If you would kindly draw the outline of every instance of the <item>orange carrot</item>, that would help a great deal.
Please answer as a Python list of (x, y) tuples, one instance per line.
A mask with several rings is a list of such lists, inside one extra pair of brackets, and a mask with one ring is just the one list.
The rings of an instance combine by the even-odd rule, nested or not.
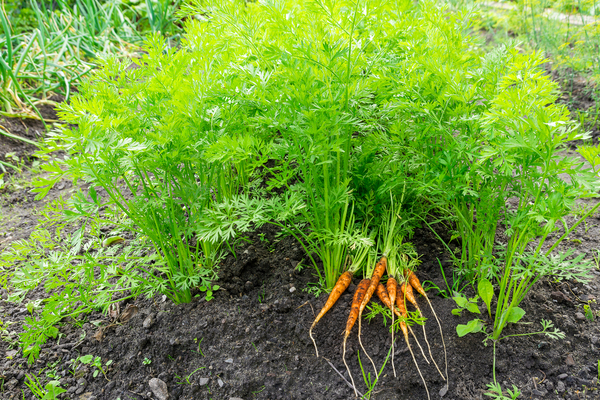
[(362, 303), (361, 303), (359, 311), (359, 317), (361, 316), (364, 309), (366, 305), (370, 300), (372, 296), (375, 292), (381, 278), (386, 271), (387, 263), (387, 259), (384, 255), (377, 264), (372, 274), (370, 286), (368, 288)]
[(318, 351), (316, 343), (312, 335), (312, 331), (315, 326), (318, 322), (332, 307), (348, 287), (351, 282), (352, 278), (352, 272), (346, 270), (340, 277), (333, 288), (329, 296), (327, 301), (322, 309), (315, 319), (309, 331), (309, 335), (311, 338), (315, 347), (316, 353), (317, 358), (318, 356)]
[(348, 318), (346, 328), (344, 332), (343, 351), (343, 360), (345, 365), (347, 369), (353, 385), (355, 393), (358, 398), (358, 393), (356, 390), (354, 381), (352, 375), (348, 366), (345, 360), (346, 346), (347, 339), (354, 324), (359, 315), (359, 310), (362, 303), (365, 295), (371, 283), (371, 279), (363, 279), (359, 284), (355, 292), (351, 308), (350, 314)]
[[(397, 293), (397, 282), (394, 277), (389, 277), (386, 286), (389, 296), (391, 305), (395, 304), (395, 301)], [(392, 329), (392, 364), (394, 375), (394, 377), (397, 377), (394, 360), (394, 345), (395, 341), (394, 334), (394, 329)], [(394, 320), (395, 312), (392, 312), (392, 327), (394, 324)], [(395, 311), (393, 306), (391, 306), (392, 311)], [(389, 276), (389, 270), (388, 273)]]
[(414, 296), (414, 294), (411, 285), (407, 284), (407, 282), (403, 282), (400, 286), (400, 290), (402, 294), (409, 302), (413, 304), (418, 311), (420, 311), (419, 305), (418, 304)]
[(425, 297), (437, 321), (441, 336), (444, 350), (445, 360), (445, 367), (447, 386), (447, 388), (449, 383), (448, 378), (448, 370), (447, 355), (445, 343), (443, 336), (443, 332), (442, 329), (441, 324), (429, 299), (420, 282), (415, 273), (407, 269), (405, 272), (406, 277), (412, 287), (418, 291), (422, 295)]
[(358, 336), (360, 345), (366, 355), (372, 364), (375, 374), (376, 378), (378, 378), (378, 372), (374, 362), (364, 347), (362, 343), (361, 336), (361, 317), (364, 309), (366, 305), (370, 300), (373, 294), (376, 290), (379, 284), (381, 278), (385, 272), (387, 267), (387, 259), (384, 255), (376, 265), (371, 277), (371, 282), (360, 307), (358, 316), (359, 320), (359, 329)]
[(424, 290), (419, 280), (416, 275), (412, 271), (408, 270), (406, 274), (407, 274), (407, 278), (410, 284), (414, 289), (418, 291), (418, 293), (422, 295), (427, 298), (426, 292)]

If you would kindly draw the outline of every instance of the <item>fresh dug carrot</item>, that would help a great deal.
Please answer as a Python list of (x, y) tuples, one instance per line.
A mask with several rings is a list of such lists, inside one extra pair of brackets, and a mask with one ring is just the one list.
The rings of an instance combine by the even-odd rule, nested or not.
[(355, 394), (358, 398), (358, 393), (356, 390), (354, 381), (350, 370), (345, 360), (346, 346), (347, 339), (350, 334), (351, 330), (355, 323), (359, 315), (359, 310), (368, 289), (370, 287), (371, 281), (370, 279), (363, 279), (359, 284), (355, 292), (352, 304), (351, 309), (347, 322), (346, 328), (344, 332), (343, 351), (343, 360), (345, 365), (347, 369), (353, 385), (355, 392)]
[[(413, 304), (421, 316), (423, 315), (421, 310), (415, 298), (411, 285), (405, 281), (400, 286), (400, 291), (403, 297)], [(435, 366), (442, 378), (442, 379), (447, 380), (444, 376), (436, 362), (432, 354), (430, 345), (428, 341), (425, 326), (423, 323), (422, 327), (424, 335), (424, 338), (428, 348), (429, 354)]]
[(315, 347), (316, 353), (317, 358), (318, 356), (318, 351), (316, 343), (312, 335), (312, 331), (315, 326), (322, 317), (330, 310), (350, 284), (352, 280), (352, 275), (353, 275), (351, 271), (345, 271), (340, 277), (336, 283), (329, 296), (327, 301), (322, 309), (315, 319), (309, 331), (309, 335)]
[[(392, 277), (389, 277), (386, 286), (387, 291), (389, 295), (391, 305), (395, 304), (395, 300), (397, 295), (397, 287), (398, 285), (396, 279)], [(394, 336), (394, 329), (392, 329), (392, 364), (394, 375), (394, 377), (397, 377), (394, 360), (394, 345), (395, 341)], [(394, 324), (394, 319), (395, 313), (392, 306), (391, 308), (393, 312), (392, 313), (392, 327)], [(389, 276), (389, 270), (388, 273)]]
[(445, 343), (442, 329), (441, 324), (429, 299), (420, 282), (418, 278), (413, 271), (407, 269), (405, 272), (406, 278), (412, 287), (420, 294), (424, 296), (428, 303), (431, 309), (438, 324), (439, 329), (442, 340), (444, 350), (445, 362), (445, 367), (447, 387), (449, 383), (448, 378), (448, 370), (447, 355)]
[(376, 265), (371, 277), (371, 282), (360, 307), (358, 316), (359, 322), (359, 329), (358, 336), (360, 345), (366, 355), (372, 364), (377, 379), (378, 377), (378, 372), (374, 362), (364, 347), (362, 343), (361, 334), (361, 320), (362, 314), (366, 305), (367, 305), (378, 286), (381, 278), (385, 272), (387, 268), (387, 257), (383, 256), (380, 260)]

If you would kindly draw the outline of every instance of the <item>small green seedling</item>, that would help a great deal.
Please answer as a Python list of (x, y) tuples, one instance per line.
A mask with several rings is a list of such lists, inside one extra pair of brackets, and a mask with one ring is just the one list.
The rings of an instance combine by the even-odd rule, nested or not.
[(512, 390), (508, 389), (506, 391), (509, 396), (504, 395), (500, 383), (487, 383), (488, 391), (489, 392), (483, 393), (487, 396), (493, 397), (496, 400), (516, 400), (521, 394), (520, 390), (514, 385), (512, 385)]
[(588, 320), (590, 321), (594, 321), (594, 314), (589, 304), (587, 304), (583, 306), (585, 315)]
[(25, 382), (35, 397), (41, 400), (53, 400), (57, 399), (60, 394), (66, 392), (66, 390), (60, 387), (60, 382), (56, 380), (52, 380), (46, 384), (45, 388), (42, 388), (40, 382), (36, 376), (32, 377), (26, 374), (27, 381)]
[(198, 342), (198, 339), (196, 338), (194, 338), (194, 343), (197, 343), (198, 345), (197, 351), (196, 352), (200, 354), (203, 357), (205, 357), (200, 347), (201, 343), (203, 339), (202, 337)]
[(147, 365), (151, 364), (152, 360), (147, 357), (145, 357), (143, 361), (142, 360), (143, 365)]
[(208, 283), (205, 285), (200, 286), (199, 290), (206, 293), (206, 294), (205, 298), (207, 302), (215, 298), (213, 295), (215, 291), (219, 289), (221, 287), (218, 285), (212, 285), (212, 287), (210, 283)]
[(113, 360), (110, 360), (105, 363), (103, 368), (101, 357), (97, 356), (95, 357), (90, 354), (83, 356), (81, 356), (71, 361), (74, 371), (76, 368), (76, 363), (78, 362), (82, 364), (89, 364), (96, 368), (93, 373), (93, 378), (97, 377), (98, 373), (102, 372), (105, 378), (105, 379), (109, 380), (108, 379), (104, 370), (104, 369), (112, 364)]
[(183, 378), (177, 375), (174, 377), (178, 380), (177, 384), (191, 384), (190, 379), (193, 374), (199, 370), (206, 368), (204, 367), (199, 367), (183, 379)]

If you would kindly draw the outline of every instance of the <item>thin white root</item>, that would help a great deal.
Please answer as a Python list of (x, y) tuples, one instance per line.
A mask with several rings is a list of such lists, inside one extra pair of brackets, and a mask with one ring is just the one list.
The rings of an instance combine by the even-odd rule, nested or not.
[(394, 312), (392, 312), (392, 365), (395, 379), (397, 376), (394, 361)]
[(346, 348), (346, 344), (347, 336), (345, 336), (343, 344), (343, 361), (346, 367), (351, 380), (352, 384), (355, 394), (356, 397), (358, 397), (358, 393), (356, 388), (354, 380), (348, 365), (345, 359)]
[(316, 357), (318, 358), (319, 356), (318, 349), (315, 341), (312, 335), (312, 330), (314, 326), (313, 324), (309, 330), (309, 335), (314, 345), (316, 353)]
[(445, 361), (446, 382), (447, 383), (446, 387), (448, 388), (449, 383), (448, 370), (447, 353), (441, 324), (436, 314), (428, 297), (426, 296), (425, 296), (430, 307), (438, 324), (443, 345)]
[(366, 356), (367, 356), (371, 363), (374, 369), (377, 380), (378, 378), (378, 372), (373, 360), (371, 358), (368, 354), (362, 343), (361, 336), (361, 319), (359, 315), (359, 325), (358, 336), (360, 345)]
[(408, 338), (409, 337), (405, 336), (405, 339), (410, 352), (411, 352), (412, 357), (418, 372), (424, 384), (427, 394), (429, 400), (431, 400), (427, 385), (421, 372), (416, 361), (416, 359), (409, 343)]
[(445, 382), (446, 379), (441, 371), (434, 358), (432, 354), (430, 345), (427, 338), (426, 332), (425, 325), (422, 325), (424, 334), (424, 338), (426, 342), (429, 352), (431, 358), (437, 370)]
[(409, 330), (414, 338), (416, 343), (420, 350), (425, 360), (429, 365), (430, 363), (425, 354), (418, 340), (411, 327), (407, 325)]

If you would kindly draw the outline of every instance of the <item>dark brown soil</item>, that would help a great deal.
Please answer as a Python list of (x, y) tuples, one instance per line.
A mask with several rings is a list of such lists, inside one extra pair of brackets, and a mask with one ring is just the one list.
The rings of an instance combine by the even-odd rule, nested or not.
[[(324, 295), (316, 299), (303, 290), (315, 279), (311, 267), (295, 268), (306, 258), (300, 246), (290, 237), (275, 242), (275, 230), (265, 229), (263, 241), (257, 233), (248, 236), (252, 243), (237, 250), (238, 258), (229, 255), (221, 267), (219, 284), (223, 287), (210, 302), (197, 298), (190, 304), (176, 305), (158, 296), (152, 299), (137, 299), (130, 302), (139, 311), (130, 321), (105, 329), (102, 342), (92, 338), (98, 329), (88, 321), (102, 320), (104, 326), (111, 324), (107, 316), (97, 313), (86, 316), (80, 329), (69, 323), (62, 326), (60, 343), (50, 340), (33, 366), (28, 366), (19, 353), (12, 359), (6, 358), (0, 372), (3, 382), (1, 399), (11, 399), (32, 398), (25, 384), (25, 374), (37, 374), (41, 377), (57, 361), (55, 369), (70, 399), (153, 399), (148, 383), (154, 376), (166, 382), (171, 399), (348, 399), (355, 395), (333, 367), (349, 381), (341, 356), (342, 333), (358, 278), (314, 331), (321, 355), (317, 359), (307, 331), (326, 299)], [(499, 382), (517, 385), (528, 398), (566, 399), (597, 398), (599, 323), (577, 318), (582, 306), (591, 300), (594, 311), (598, 308), (593, 300), (600, 296), (600, 272), (596, 271), (591, 284), (542, 282), (536, 287), (523, 306), (527, 312), (525, 324), (509, 328), (505, 334), (523, 333), (538, 330), (541, 319), (550, 319), (567, 334), (566, 340), (554, 341), (540, 335), (505, 339), (498, 347), (497, 371)], [(457, 317), (450, 314), (455, 302), (436, 295), (432, 292), (429, 296), (441, 320), (448, 353), (450, 384), (446, 399), (481, 399), (487, 383), (492, 382), (492, 348), (484, 346), (481, 335), (455, 336), (456, 324), (468, 322), (470, 316)], [(398, 378), (394, 378), (389, 361), (371, 397), (377, 399), (427, 399), (426, 393), (404, 342), (397, 340), (395, 356)], [(430, 232), (418, 229), (413, 240), (424, 261), (418, 270), (421, 279), (445, 288), (437, 259), (444, 259), (442, 248)], [(392, 343), (380, 316), (369, 323), (363, 322), (363, 343), (379, 369), (383, 363)], [(101, 375), (93, 379), (92, 369), (83, 369), (72, 375), (67, 361), (87, 353), (114, 361), (107, 370), (108, 381)], [(427, 318), (426, 328), (434, 357), (443, 368), (443, 350), (438, 328), (425, 302), (421, 299)], [(439, 398), (444, 382), (433, 366), (426, 364), (415, 346), (414, 351), (433, 398)], [(358, 388), (363, 393), (367, 392), (356, 355), (359, 347), (355, 329), (348, 343), (347, 360)], [(2, 302), (2, 322), (22, 322), (28, 313), (24, 305)], [(600, 220), (593, 218), (588, 222), (588, 233), (580, 232), (582, 252), (596, 248)], [(25, 302), (43, 297), (43, 289), (31, 293)], [(363, 355), (362, 364), (366, 372), (373, 374), (371, 365)], [(2, 340), (0, 354), (14, 348)], [(34, 203), (28, 195), (22, 197), (31, 207)], [(424, 346), (422, 330), (414, 329)], [(10, 330), (20, 331), (19, 325), (11, 325)]]
[[(0, 160), (14, 165), (19, 167), (30, 166), (33, 160), (32, 155), (37, 148), (33, 145), (2, 135), (3, 127), (11, 133), (20, 137), (34, 141), (38, 141), (45, 133), (45, 128), (42, 121), (34, 119), (28, 119), (12, 118), (0, 116), (0, 156)], [(57, 120), (57, 115), (53, 106), (47, 105), (41, 105), (38, 108), (43, 117), (49, 121)], [(62, 101), (62, 97), (54, 96), (50, 100), (59, 102)], [(12, 174), (16, 171), (9, 167), (5, 167), (8, 174)], [(51, 127), (53, 123), (46, 124)]]

